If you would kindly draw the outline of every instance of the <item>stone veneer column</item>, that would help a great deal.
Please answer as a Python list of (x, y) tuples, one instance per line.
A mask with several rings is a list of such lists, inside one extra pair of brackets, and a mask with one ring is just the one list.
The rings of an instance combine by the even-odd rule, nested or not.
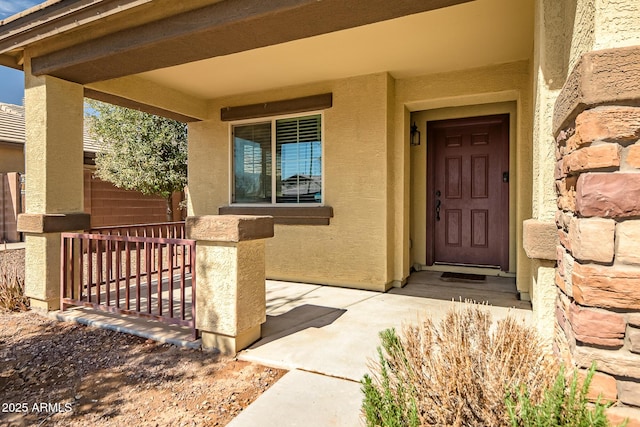
[(210, 215), (186, 218), (186, 228), (188, 238), (197, 240), (196, 247), (196, 326), (201, 332), (203, 348), (216, 348), (226, 355), (234, 355), (240, 350), (247, 347), (261, 337), (261, 325), (266, 319), (265, 260), (265, 239), (274, 236), (273, 217), (259, 216)]
[(557, 231), (560, 242), (556, 249), (557, 321), (557, 349), (569, 363), (574, 364), (584, 372), (594, 360), (598, 369), (590, 390), (593, 398), (600, 394), (604, 400), (616, 403), (607, 411), (610, 419), (617, 423), (628, 417), (630, 426), (640, 426), (640, 218), (640, 101), (640, 46), (591, 52), (583, 56), (570, 75), (556, 103), (554, 114), (554, 126), (557, 144), (555, 173), (558, 207), (556, 217)]
[(18, 216), (18, 230), (26, 233), (25, 290), (33, 308), (51, 310), (59, 308), (60, 286), (60, 231), (84, 230), (90, 226), (90, 217), (83, 210), (83, 86), (48, 76), (34, 77), (30, 72), (30, 60), (25, 60), (25, 87), (26, 141), (25, 149), (26, 171), (26, 213)]

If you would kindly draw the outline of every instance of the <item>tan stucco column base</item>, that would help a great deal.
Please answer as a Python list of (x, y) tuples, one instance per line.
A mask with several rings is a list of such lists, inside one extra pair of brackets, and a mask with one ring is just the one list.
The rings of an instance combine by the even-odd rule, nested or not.
[(273, 217), (222, 215), (209, 215), (211, 216), (188, 217), (186, 223), (187, 234), (189, 238), (197, 240), (196, 259), (196, 326), (201, 332), (203, 348), (218, 348), (223, 355), (234, 355), (260, 338), (261, 325), (266, 319), (265, 258), (265, 239), (274, 236)]
[(227, 336), (220, 334), (205, 331), (201, 331), (201, 335), (202, 347), (206, 349), (216, 348), (224, 355), (234, 355), (241, 350), (247, 347), (261, 338), (261, 324), (259, 324), (246, 331), (241, 332), (234, 336)]
[(30, 298), (30, 308), (48, 311), (60, 309), (60, 233), (48, 233), (46, 234), (26, 234), (25, 239), (26, 252), (29, 255), (25, 257), (25, 295)]
[(25, 261), (25, 293), (30, 299), (31, 308), (48, 311), (60, 309), (60, 303), (60, 231), (72, 231), (88, 229), (90, 225), (90, 215), (85, 213), (72, 213), (70, 214), (21, 214), (18, 218), (18, 231), (25, 233), (25, 243), (27, 255)]

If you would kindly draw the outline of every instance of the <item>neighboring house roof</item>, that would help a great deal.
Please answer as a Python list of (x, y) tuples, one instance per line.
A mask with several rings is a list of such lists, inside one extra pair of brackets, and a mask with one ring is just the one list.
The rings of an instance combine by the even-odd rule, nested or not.
[(0, 142), (19, 144), (24, 144), (25, 138), (24, 111), (24, 107), (10, 104), (6, 104), (0, 103)]
[[(0, 103), (0, 142), (24, 145), (26, 140), (25, 123), (25, 107), (6, 103)], [(98, 141), (90, 135), (86, 126), (84, 132), (83, 150), (87, 153), (97, 153), (100, 149), (100, 145)]]

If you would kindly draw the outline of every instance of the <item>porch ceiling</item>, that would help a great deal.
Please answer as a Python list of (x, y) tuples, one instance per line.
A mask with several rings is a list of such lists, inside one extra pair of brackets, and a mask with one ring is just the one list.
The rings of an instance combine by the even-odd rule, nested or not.
[[(24, 52), (31, 57), (31, 70), (34, 75), (46, 74), (86, 85), (89, 96), (108, 97), (110, 102), (153, 106), (159, 114), (178, 112), (178, 119), (197, 120), (206, 116), (206, 100), (233, 95), (388, 71), (396, 78), (460, 70), (529, 59), (533, 52), (534, 0), (320, 0), (195, 0), (191, 3), (163, 0), (69, 0), (67, 9), (55, 9), (65, 2), (50, 1), (53, 6), (0, 23), (0, 64), (20, 68)], [(164, 100), (149, 94), (164, 91)], [(173, 106), (179, 98), (184, 105)], [(192, 5), (188, 8), (177, 7), (183, 4)], [(106, 17), (96, 19), (95, 13)]]
[[(125, 12), (117, 13), (113, 20), (102, 19), (98, 22), (88, 22), (65, 32), (73, 41), (73, 45), (55, 49), (63, 37), (56, 37), (58, 26), (46, 28), (48, 41), (32, 56), (31, 67), (33, 75), (46, 74), (84, 84), (235, 53), (306, 38), (454, 5), (472, 0), (341, 0), (200, 0), (206, 3), (202, 7), (176, 12), (146, 23), (148, 11), (143, 3), (133, 10), (124, 28), (120, 28)], [(0, 36), (0, 52), (12, 49), (16, 43), (26, 43), (21, 37), (30, 24), (26, 22), (9, 37)], [(27, 46), (40, 38), (39, 32), (27, 31)], [(93, 30), (100, 30), (99, 24), (112, 30), (104, 35), (93, 36)], [(159, 0), (152, 11), (162, 10), (169, 0)], [(120, 0), (93, 0), (99, 4), (117, 4)], [(129, 3), (137, 0), (122, 0)], [(77, 2), (90, 0), (71, 0)]]
[(397, 78), (465, 69), (529, 59), (533, 52), (533, 0), (477, 0), (471, 2), (308, 38), (142, 73), (140, 77), (199, 98), (209, 99), (282, 87), (387, 71)]

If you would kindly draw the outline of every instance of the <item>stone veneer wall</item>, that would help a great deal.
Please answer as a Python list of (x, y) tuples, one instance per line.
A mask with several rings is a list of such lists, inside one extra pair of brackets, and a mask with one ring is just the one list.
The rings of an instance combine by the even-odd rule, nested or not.
[(598, 369), (591, 387), (592, 398), (600, 394), (604, 399), (615, 403), (609, 411), (610, 419), (617, 422), (629, 416), (629, 426), (640, 426), (640, 106), (640, 47), (596, 52), (585, 55), (565, 84), (556, 104), (554, 122), (557, 136), (556, 165), (555, 175), (559, 209), (555, 217), (560, 243), (557, 248), (556, 284), (558, 289), (557, 308), (557, 348), (567, 361), (575, 365), (584, 373), (594, 360)]

